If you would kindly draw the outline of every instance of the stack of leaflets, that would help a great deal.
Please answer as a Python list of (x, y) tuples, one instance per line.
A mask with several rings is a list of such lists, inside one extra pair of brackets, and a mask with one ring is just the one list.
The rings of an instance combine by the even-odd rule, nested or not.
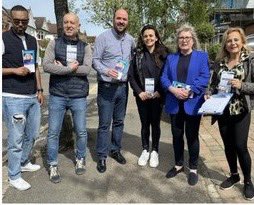
[(188, 85), (184, 83), (176, 81), (173, 81), (172, 86), (178, 88), (183, 88), (189, 90), (191, 89), (190, 85)]
[[(173, 81), (172, 86), (178, 88), (183, 88), (189, 91), (191, 90), (191, 86), (187, 84), (181, 82), (175, 81)], [(193, 93), (191, 93), (189, 97), (189, 98), (193, 98)]]

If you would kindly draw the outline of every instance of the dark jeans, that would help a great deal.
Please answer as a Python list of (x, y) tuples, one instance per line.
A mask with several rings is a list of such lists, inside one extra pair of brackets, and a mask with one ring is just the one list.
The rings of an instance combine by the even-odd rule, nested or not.
[(184, 162), (184, 130), (186, 136), (189, 154), (189, 168), (192, 169), (197, 169), (198, 164), (199, 152), (200, 148), (199, 143), (199, 131), (201, 116), (197, 115), (198, 116), (191, 116), (185, 113), (183, 106), (183, 103), (179, 103), (179, 112), (176, 114), (169, 115), (171, 116), (171, 126), (173, 137), (173, 145), (175, 157), (175, 164), (178, 166), (183, 166)]
[(226, 157), (228, 162), (231, 173), (237, 173), (237, 157), (239, 160), (240, 164), (244, 177), (244, 181), (246, 182), (251, 180), (251, 160), (247, 145), (249, 130), (251, 115), (251, 113), (245, 113), (235, 116), (230, 116), (228, 112), (218, 118), (218, 123), (221, 136), (224, 144)]
[[(117, 84), (102, 82), (98, 83), (98, 94), (97, 98), (99, 121), (99, 125), (97, 133), (97, 142), (96, 147), (97, 155), (99, 159), (106, 159), (108, 154), (109, 150), (114, 151), (120, 151), (124, 125), (124, 120), (126, 112), (127, 99), (128, 95), (128, 87), (127, 83), (121, 83)], [(112, 134), (110, 140), (110, 131), (111, 121), (112, 123)]]
[(138, 97), (136, 97), (136, 101), (140, 118), (141, 122), (141, 131), (142, 147), (148, 151), (149, 151), (149, 145), (150, 127), (151, 125), (152, 131), (152, 150), (154, 150), (158, 153), (159, 145), (159, 141), (161, 133), (160, 126), (160, 119), (162, 111), (162, 106), (159, 99), (155, 99), (143, 101)]

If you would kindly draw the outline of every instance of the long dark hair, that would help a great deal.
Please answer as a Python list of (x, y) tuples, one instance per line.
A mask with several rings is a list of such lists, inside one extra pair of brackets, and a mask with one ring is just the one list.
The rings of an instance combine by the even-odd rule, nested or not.
[(143, 41), (143, 35), (145, 31), (149, 29), (154, 30), (156, 38), (158, 39), (155, 43), (155, 48), (153, 52), (153, 53), (155, 60), (156, 65), (160, 68), (162, 68), (165, 59), (169, 52), (169, 49), (165, 46), (161, 40), (161, 38), (157, 29), (152, 25), (145, 25), (141, 30), (138, 40), (137, 45), (137, 52), (144, 52), (142, 51), (146, 50), (146, 46)]

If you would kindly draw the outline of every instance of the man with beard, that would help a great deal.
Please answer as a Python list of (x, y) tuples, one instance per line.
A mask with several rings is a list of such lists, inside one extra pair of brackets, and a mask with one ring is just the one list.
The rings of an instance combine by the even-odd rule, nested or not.
[[(8, 176), (10, 185), (21, 191), (29, 189), (32, 186), (21, 177), (21, 172), (33, 172), (40, 169), (40, 165), (32, 164), (30, 160), (30, 156), (35, 140), (39, 135), (41, 113), (40, 106), (44, 100), (40, 74), (37, 62), (38, 62), (38, 46), (35, 38), (25, 32), (28, 26), (29, 20), (29, 14), (26, 8), (20, 5), (15, 5), (10, 12), (12, 22), (12, 26), (10, 30), (2, 34), (2, 76), (3, 74), (2, 83), (2, 100), (3, 118), (6, 124), (8, 131)], [(25, 63), (25, 59), (23, 57), (25, 53), (33, 54), (35, 58), (30, 66)]]
[[(97, 133), (97, 142), (96, 149), (98, 158), (97, 169), (100, 173), (106, 172), (106, 159), (108, 154), (120, 164), (124, 164), (127, 162), (120, 152), (124, 125), (124, 119), (126, 111), (128, 92), (127, 75), (131, 58), (131, 52), (135, 45), (133, 37), (126, 32), (128, 24), (128, 14), (126, 10), (122, 9), (118, 9), (115, 13), (113, 19), (113, 28), (106, 31), (97, 37), (96, 39), (93, 56), (93, 68), (97, 71), (98, 89), (98, 94), (97, 99), (99, 119), (99, 125)], [(111, 140), (109, 140), (111, 122), (112, 120), (112, 131)]]

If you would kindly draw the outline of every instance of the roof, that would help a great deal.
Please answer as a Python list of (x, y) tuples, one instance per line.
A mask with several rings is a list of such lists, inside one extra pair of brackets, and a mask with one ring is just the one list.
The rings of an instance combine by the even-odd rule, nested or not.
[(53, 24), (48, 22), (47, 24), (48, 28), (48, 31), (52, 34), (57, 34), (57, 24)]
[(43, 24), (46, 20), (46, 18), (44, 17), (34, 17), (35, 23), (37, 29), (42, 29)]
[(215, 10), (215, 13), (241, 13), (239, 14), (246, 13), (253, 13), (254, 11), (254, 9), (252, 8), (247, 8), (233, 9), (218, 8)]

